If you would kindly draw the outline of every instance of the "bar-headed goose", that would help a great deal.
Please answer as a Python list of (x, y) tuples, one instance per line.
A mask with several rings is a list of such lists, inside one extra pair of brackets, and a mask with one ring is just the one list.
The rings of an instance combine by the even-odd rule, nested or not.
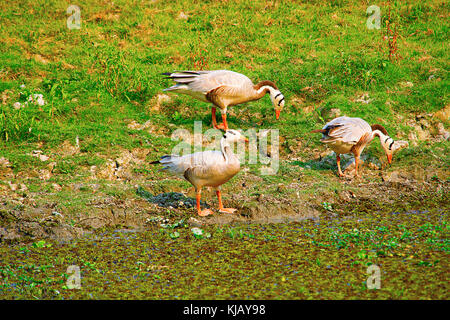
[(336, 158), (339, 177), (345, 176), (344, 175), (341, 170), (340, 163), (340, 154), (353, 153), (355, 157), (355, 173), (358, 177), (358, 168), (360, 155), (365, 147), (373, 140), (375, 136), (379, 136), (381, 145), (386, 154), (389, 165), (392, 161), (393, 152), (401, 147), (396, 143), (388, 134), (385, 128), (378, 124), (370, 126), (367, 122), (362, 119), (343, 116), (336, 118), (329, 122), (321, 129), (312, 131), (314, 133), (322, 133), (322, 137), (321, 142), (328, 144), (336, 154)]
[[(279, 119), (279, 115), (285, 104), (284, 97), (275, 84), (271, 81), (262, 81), (255, 85), (252, 82), (247, 76), (236, 72), (225, 70), (217, 70), (215, 71), (183, 71), (171, 73), (162, 73), (177, 83), (171, 87), (164, 89), (164, 91), (173, 91), (177, 93), (187, 94), (201, 101), (212, 103), (212, 118), (213, 126), (217, 129), (221, 129), (228, 130), (226, 118), (227, 107), (251, 101), (260, 99), (268, 92), (275, 110), (276, 119)], [(216, 121), (216, 107), (220, 108), (222, 116), (223, 123), (218, 125)]]
[(168, 170), (183, 177), (194, 186), (196, 193), (196, 205), (199, 216), (206, 216), (214, 213), (208, 209), (201, 210), (200, 205), (201, 189), (205, 186), (209, 186), (215, 188), (219, 204), (219, 211), (223, 213), (233, 213), (237, 209), (229, 208), (224, 208), (222, 203), (221, 194), (219, 187), (228, 181), (240, 171), (240, 163), (238, 158), (233, 152), (230, 144), (239, 141), (248, 141), (238, 130), (227, 130), (220, 142), (221, 150), (210, 150), (181, 156), (173, 155), (165, 155), (160, 160), (152, 162), (152, 164), (157, 163), (164, 165), (163, 169)]

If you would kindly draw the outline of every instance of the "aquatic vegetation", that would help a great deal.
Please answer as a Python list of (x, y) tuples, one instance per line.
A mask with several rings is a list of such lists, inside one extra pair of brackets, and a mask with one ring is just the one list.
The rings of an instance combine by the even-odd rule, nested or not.
[[(96, 232), (65, 244), (45, 242), (53, 246), (20, 245), (1, 246), (0, 281), (3, 298), (70, 299), (112, 299), (125, 298), (148, 299), (301, 299), (384, 298), (399, 299), (424, 297), (442, 299), (448, 299), (448, 241), (449, 237), (448, 212), (429, 207), (425, 222), (422, 214), (395, 209), (398, 214), (385, 213), (376, 215), (362, 213), (352, 218), (344, 217), (288, 223), (190, 227), (181, 221), (167, 224), (167, 229), (153, 223), (143, 232), (108, 231)], [(373, 264), (381, 269), (381, 289), (369, 290), (365, 283), (368, 277), (365, 269)], [(70, 275), (65, 272), (70, 264), (79, 266), (81, 275), (81, 289), (68, 289), (66, 282)]]

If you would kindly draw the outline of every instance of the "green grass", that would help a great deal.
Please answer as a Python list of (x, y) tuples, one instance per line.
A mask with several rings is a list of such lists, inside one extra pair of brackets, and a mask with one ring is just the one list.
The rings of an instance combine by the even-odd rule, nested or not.
[[(259, 127), (278, 127), (284, 136), (303, 134), (317, 125), (318, 117), (303, 114), (296, 104), (290, 103), (290, 98), (299, 97), (321, 109), (337, 107), (345, 114), (361, 116), (370, 122), (381, 121), (392, 133), (404, 130), (405, 126), (393, 120), (394, 113), (434, 112), (442, 108), (448, 100), (448, 55), (442, 43), (448, 27), (439, 16), (448, 12), (448, 5), (438, 1), (404, 4), (398, 1), (392, 4), (392, 20), (398, 25), (401, 38), (399, 52), (403, 58), (397, 63), (390, 62), (385, 52), (387, 46), (382, 38), (383, 30), (365, 30), (365, 5), (343, 2), (342, 6), (286, 3), (267, 4), (233, 0), (226, 6), (213, 2), (208, 4), (208, 14), (203, 13), (202, 3), (190, 3), (187, 21), (176, 16), (187, 7), (183, 3), (150, 3), (143, 1), (116, 2), (106, 7), (95, 3), (81, 1), (82, 27), (79, 31), (65, 28), (64, 3), (56, 1), (40, 1), (27, 4), (16, 5), (6, 2), (2, 5), (1, 17), (4, 21), (1, 55), (3, 63), (2, 87), (11, 91), (9, 103), (2, 107), (1, 136), (4, 141), (42, 141), (54, 147), (66, 139), (91, 138), (97, 142), (97, 148), (111, 143), (129, 147), (133, 142), (124, 126), (124, 120), (131, 119), (141, 122), (149, 118), (162, 125), (174, 120), (148, 111), (150, 99), (170, 83), (159, 74), (166, 71), (193, 68), (193, 53), (204, 52), (210, 69), (225, 68), (244, 73), (254, 80), (270, 79), (276, 82), (287, 97), (287, 106), (280, 123), (275, 122), (268, 99), (233, 109), (235, 114), (242, 110), (245, 114), (259, 113), (263, 116)], [(200, 119), (208, 121), (206, 105), (187, 97), (177, 97), (174, 104), (164, 107), (162, 114), (180, 113), (182, 121), (174, 121), (176, 125), (192, 126), (192, 121)], [(27, 108), (17, 111), (10, 107), (19, 97), (21, 83), (26, 85), (26, 93), (42, 92), (48, 104), (42, 108)], [(256, 125), (249, 120), (245, 121), (231, 113), (230, 125), (246, 128)], [(366, 90), (373, 100), (368, 106), (350, 99)], [(399, 88), (399, 82), (412, 81), (414, 86), (407, 90)], [(441, 81), (427, 81), (431, 73)], [(54, 9), (44, 12), (39, 11), (45, 5)], [(382, 8), (384, 22), (388, 8)], [(428, 55), (426, 62), (417, 60)], [(313, 91), (301, 91), (310, 86)]]

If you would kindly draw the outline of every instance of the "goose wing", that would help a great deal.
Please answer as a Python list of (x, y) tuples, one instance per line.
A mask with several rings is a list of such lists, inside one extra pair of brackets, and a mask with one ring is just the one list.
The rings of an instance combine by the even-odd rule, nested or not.
[(246, 76), (236, 72), (225, 70), (217, 70), (213, 71), (184, 71), (172, 73), (165, 73), (168, 77), (176, 82), (176, 85), (166, 89), (164, 91), (179, 90), (183, 90), (201, 93), (205, 95), (209, 92), (220, 87), (224, 94), (229, 95), (235, 95), (237, 90), (244, 88), (252, 87), (253, 85), (252, 81)]
[(371, 128), (369, 124), (363, 120), (359, 118), (340, 117), (331, 121), (324, 126), (322, 130), (324, 130), (323, 135), (322, 142), (333, 142), (337, 140), (350, 144), (356, 144), (364, 134), (371, 132)]
[(221, 151), (214, 151), (210, 150), (210, 151), (199, 152), (182, 156), (171, 155), (171, 156), (163, 156), (159, 162), (164, 165), (163, 169), (182, 176), (188, 171), (191, 176), (194, 176), (198, 179), (208, 179), (208, 177), (214, 176), (225, 164), (225, 160)]

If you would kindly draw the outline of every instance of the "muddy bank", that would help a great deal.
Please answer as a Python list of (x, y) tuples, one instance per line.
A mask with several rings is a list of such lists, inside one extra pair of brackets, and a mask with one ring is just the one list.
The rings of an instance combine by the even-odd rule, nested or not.
[[(394, 211), (423, 210), (434, 208), (449, 209), (449, 182), (433, 178), (421, 181), (415, 180), (411, 174), (404, 172), (395, 172), (383, 175), (380, 182), (362, 182), (358, 180), (340, 180), (341, 189), (331, 192), (327, 189), (319, 192), (314, 196), (310, 194), (298, 194), (307, 184), (293, 183), (283, 186), (279, 194), (257, 193), (251, 196), (245, 196), (241, 194), (227, 194), (226, 205), (238, 209), (238, 214), (216, 214), (206, 217), (198, 217), (195, 210), (195, 200), (190, 193), (172, 192), (152, 193), (144, 187), (138, 186), (135, 190), (135, 198), (122, 200), (111, 197), (100, 197), (86, 206), (85, 212), (78, 214), (55, 210), (52, 205), (37, 207), (30, 205), (14, 206), (6, 200), (0, 206), (0, 241), (9, 243), (18, 242), (27, 242), (48, 238), (60, 241), (66, 241), (100, 229), (131, 229), (144, 230), (158, 217), (170, 223), (183, 219), (193, 226), (245, 223), (284, 223), (309, 219), (323, 219), (354, 215), (360, 212)], [(217, 204), (212, 192), (206, 194), (202, 207), (216, 208)]]

